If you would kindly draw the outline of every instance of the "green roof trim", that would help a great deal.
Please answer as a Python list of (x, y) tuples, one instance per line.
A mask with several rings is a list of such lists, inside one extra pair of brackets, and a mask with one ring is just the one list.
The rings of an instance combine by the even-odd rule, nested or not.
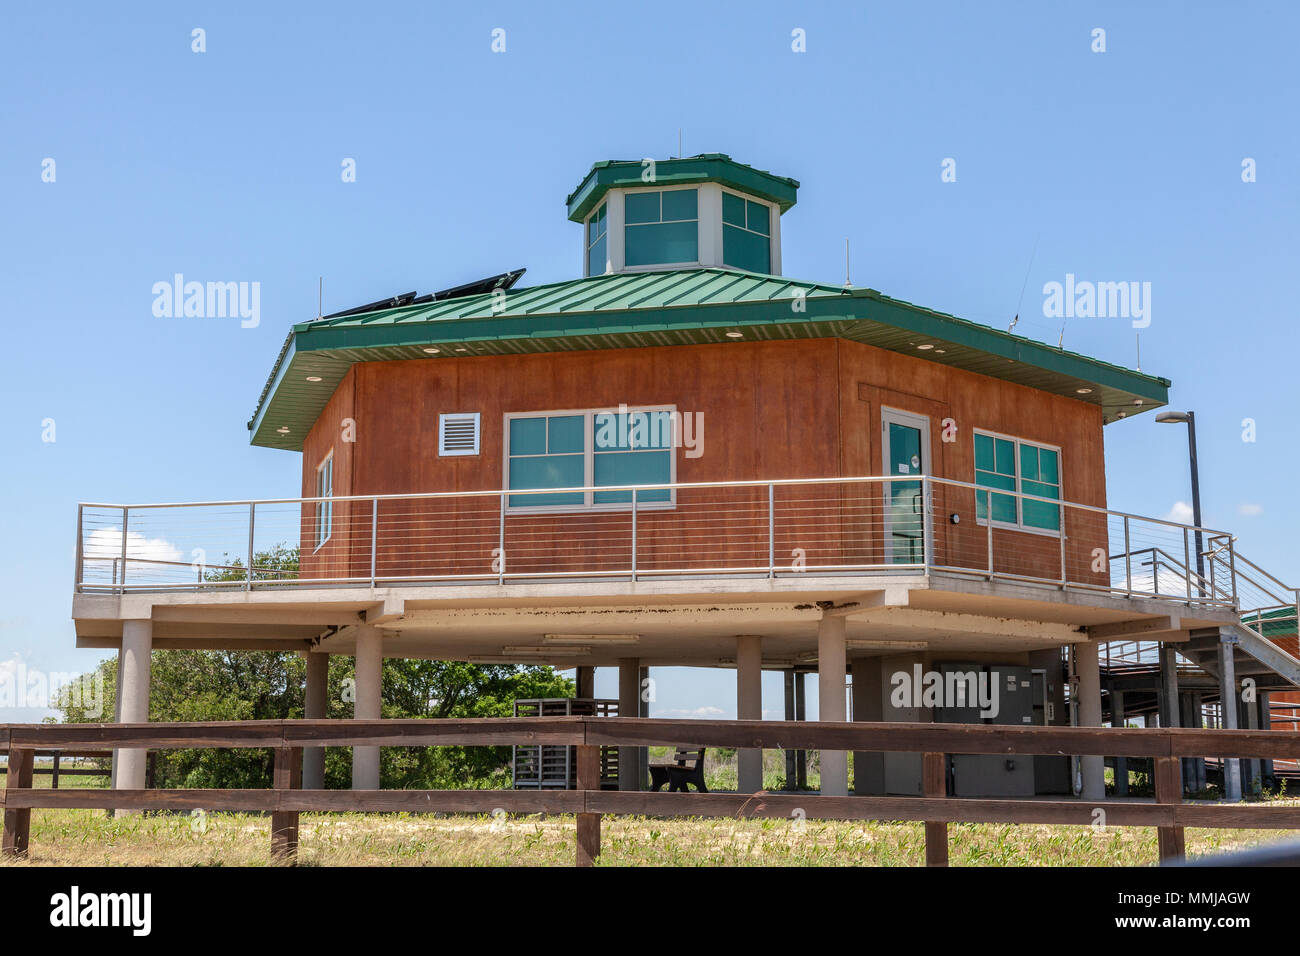
[(742, 330), (746, 341), (841, 337), (1101, 406), (1105, 423), (1167, 404), (1169, 381), (885, 296), (874, 290), (838, 287), (719, 268), (600, 275), (500, 293), (469, 296), (293, 325), (249, 426), (254, 445), (297, 450), (351, 364), (356, 362), (534, 353), (733, 342), (725, 332)]
[(706, 182), (717, 182), (776, 203), (782, 215), (795, 204), (799, 181), (779, 176), (735, 161), (725, 154), (710, 153), (678, 159), (656, 160), (654, 181), (643, 181), (644, 161), (604, 161), (594, 164), (580, 185), (566, 199), (569, 220), (583, 222), (609, 190), (617, 187), (672, 186)]

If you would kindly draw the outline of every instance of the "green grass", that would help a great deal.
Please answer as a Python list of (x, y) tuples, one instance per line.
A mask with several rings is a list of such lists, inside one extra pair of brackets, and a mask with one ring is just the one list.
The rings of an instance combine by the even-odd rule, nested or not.
[[(600, 866), (919, 866), (924, 864), (924, 837), (921, 823), (837, 822), (776, 820), (604, 818)], [(300, 864), (315, 866), (372, 865), (571, 866), (575, 855), (575, 825), (573, 816), (494, 818), (490, 815), (302, 814)], [(270, 866), (269, 818), (252, 814), (147, 814), (112, 818), (97, 810), (35, 810), (32, 817), (29, 862), (3, 865), (89, 865)], [(1157, 862), (1155, 831), (1150, 828), (1093, 828), (1085, 826), (954, 824), (949, 827), (952, 866), (1143, 866)], [(1242, 848), (1288, 837), (1286, 831), (1188, 829), (1187, 844), (1191, 856)]]

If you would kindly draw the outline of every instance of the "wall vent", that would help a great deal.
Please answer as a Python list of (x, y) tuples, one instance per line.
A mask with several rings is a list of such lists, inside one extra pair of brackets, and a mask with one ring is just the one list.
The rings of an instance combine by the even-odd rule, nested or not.
[(440, 414), (439, 419), (439, 456), (471, 456), (480, 454), (480, 413), (458, 413), (456, 414)]

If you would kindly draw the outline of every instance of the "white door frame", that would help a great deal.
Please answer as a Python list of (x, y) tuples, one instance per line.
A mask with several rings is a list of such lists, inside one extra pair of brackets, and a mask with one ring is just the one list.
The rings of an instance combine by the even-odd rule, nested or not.
[[(920, 433), (921, 464), (918, 477), (932, 474), (930, 435), (930, 420), (928, 416), (917, 413), (882, 405), (880, 409), (881, 429), (882, 472), (888, 474), (887, 470), (890, 466), (890, 450), (889, 427), (891, 423), (918, 429)], [(930, 519), (930, 486), (922, 480), (923, 516), (923, 557), (927, 564), (931, 562), (933, 551), (932, 523)], [(892, 532), (888, 505), (882, 508), (884, 542), (886, 559), (892, 554)], [(893, 482), (885, 482), (882, 499), (888, 503)]]

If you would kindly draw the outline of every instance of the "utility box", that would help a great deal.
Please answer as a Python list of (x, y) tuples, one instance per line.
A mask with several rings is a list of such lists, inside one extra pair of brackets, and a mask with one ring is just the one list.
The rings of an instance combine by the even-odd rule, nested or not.
[[(963, 674), (968, 680), (955, 683), (970, 687), (965, 701), (948, 702), (958, 705), (941, 707), (935, 718), (941, 722), (1020, 726), (1031, 726), (1034, 718), (1032, 673), (1029, 667), (999, 664), (940, 664), (937, 668), (947, 683), (949, 674)], [(1034, 758), (1030, 755), (953, 755), (950, 764), (952, 794), (961, 797), (1005, 797), (1034, 795)]]

